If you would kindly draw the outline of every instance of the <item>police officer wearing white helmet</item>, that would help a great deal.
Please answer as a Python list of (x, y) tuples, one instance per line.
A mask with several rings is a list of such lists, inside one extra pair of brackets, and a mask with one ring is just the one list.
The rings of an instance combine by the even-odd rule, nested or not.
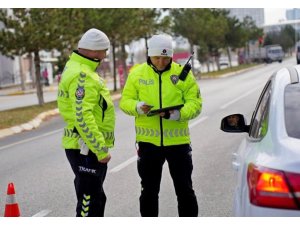
[[(188, 121), (195, 118), (200, 114), (202, 107), (202, 100), (200, 95), (200, 91), (194, 76), (190, 70), (186, 70), (182, 73), (183, 67), (172, 61), (173, 54), (172, 39), (169, 35), (155, 35), (149, 40), (148, 49), (148, 61), (134, 68), (130, 73), (122, 93), (122, 97), (120, 103), (120, 108), (127, 114), (135, 117), (135, 124), (136, 140), (138, 148), (138, 172), (141, 179), (140, 212), (142, 216), (159, 216), (159, 195), (163, 164), (167, 161), (177, 197), (179, 216), (198, 216), (198, 208), (197, 199), (192, 186), (192, 172), (193, 168), (188, 123)], [(168, 110), (160, 110), (166, 108)]]
[(96, 71), (97, 68), (105, 57), (110, 44), (109, 40), (105, 33), (97, 29), (93, 28), (83, 34), (78, 44), (78, 50), (73, 51), (64, 69), (59, 85), (57, 102), (60, 113), (66, 123), (62, 140), (62, 144), (69, 162), (75, 175), (74, 183), (76, 192), (77, 199), (76, 216), (81, 217), (85, 217), (104, 216), (104, 212), (106, 200), (106, 196), (103, 189), (103, 184), (107, 171), (107, 164), (110, 160), (111, 156), (108, 150), (113, 147), (114, 143), (115, 112), (113, 102), (111, 98), (110, 93), (103, 80)]

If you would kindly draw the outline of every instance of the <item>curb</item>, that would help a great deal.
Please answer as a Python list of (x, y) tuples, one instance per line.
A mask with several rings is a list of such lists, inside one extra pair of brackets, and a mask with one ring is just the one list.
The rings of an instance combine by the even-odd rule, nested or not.
[[(37, 92), (37, 90), (35, 89), (29, 89), (27, 90), (16, 90), (4, 93), (0, 93), (0, 96), (14, 96), (19, 95), (32, 94)], [(46, 92), (50, 92), (57, 91), (57, 86), (50, 86), (46, 88), (43, 88), (43, 92), (45, 93)]]
[(265, 66), (265, 64), (261, 64), (256, 66), (250, 67), (245, 69), (232, 72), (227, 73), (219, 76), (202, 76), (201, 79), (212, 79), (225, 78), (231, 76), (240, 74), (254, 69), (260, 68)]
[(20, 133), (24, 131), (28, 131), (36, 128), (39, 127), (42, 122), (42, 121), (51, 116), (54, 116), (59, 114), (58, 108), (55, 108), (57, 109), (47, 111), (40, 114), (34, 119), (26, 123), (16, 126), (13, 127), (0, 130), (0, 139), (7, 136)]
[(6, 94), (7, 96), (11, 96), (22, 95), (36, 93), (36, 91), (32, 91), (34, 90), (30, 91), (17, 91)]
[[(20, 133), (24, 131), (30, 131), (30, 130), (38, 128), (43, 121), (49, 117), (59, 115), (59, 111), (57, 107), (56, 109), (50, 110), (42, 113), (32, 120), (26, 123), (12, 127), (3, 129), (0, 130), (0, 139), (11, 135)], [(115, 101), (121, 98), (121, 94), (116, 94), (112, 96), (112, 100)]]

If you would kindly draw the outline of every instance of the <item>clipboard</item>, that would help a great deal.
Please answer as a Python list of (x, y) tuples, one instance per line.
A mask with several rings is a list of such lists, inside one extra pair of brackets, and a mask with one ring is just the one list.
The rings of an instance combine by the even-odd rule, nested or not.
[(170, 110), (173, 110), (182, 108), (184, 105), (185, 104), (181, 104), (179, 105), (171, 106), (159, 109), (150, 110), (147, 114), (148, 117), (153, 116), (162, 112), (166, 112)]

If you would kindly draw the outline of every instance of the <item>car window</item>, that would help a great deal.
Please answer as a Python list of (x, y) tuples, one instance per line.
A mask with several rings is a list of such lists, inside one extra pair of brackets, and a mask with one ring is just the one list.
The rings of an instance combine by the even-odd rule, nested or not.
[(268, 129), (268, 125), (269, 109), (271, 93), (271, 80), (269, 80), (265, 86), (262, 92), (258, 102), (255, 110), (253, 114), (251, 122), (249, 136), (255, 138), (255, 139), (259, 139), (263, 138), (266, 134)]
[(285, 113), (285, 120), (286, 128), (288, 136), (300, 139), (300, 110), (300, 84), (298, 83), (296, 84), (291, 84), (286, 86), (285, 91), (285, 101), (284, 105)]

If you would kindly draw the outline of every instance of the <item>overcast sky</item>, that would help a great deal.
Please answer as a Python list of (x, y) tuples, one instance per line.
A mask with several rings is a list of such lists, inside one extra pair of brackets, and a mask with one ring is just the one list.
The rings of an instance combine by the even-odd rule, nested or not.
[(59, 7), (78, 8), (96, 8), (100, 7), (113, 8), (117, 7), (118, 8), (170, 8), (222, 8), (267, 8), (265, 7), (284, 8), (282, 7), (291, 8), (297, 6), (297, 0), (287, 0), (281, 1), (275, 0), (271, 1), (263, 0), (249, 0), (251, 1), (231, 0), (227, 1), (221, 0), (211, 0), (207, 1), (195, 0), (173, 1), (169, 0), (161, 1), (163, 0), (129, 0), (125, 1), (117, 0), (104, 0), (106, 1), (96, 0), (81, 1), (67, 0), (62, 1), (60, 0), (43, 1), (31, 0), (2, 0), (1, 3), (2, 8), (12, 8), (16, 7), (23, 8), (21, 7), (30, 8), (55, 8)]
[(276, 23), (280, 20), (286, 20), (286, 13), (285, 15), (286, 8), (265, 8), (265, 24), (271, 24)]

